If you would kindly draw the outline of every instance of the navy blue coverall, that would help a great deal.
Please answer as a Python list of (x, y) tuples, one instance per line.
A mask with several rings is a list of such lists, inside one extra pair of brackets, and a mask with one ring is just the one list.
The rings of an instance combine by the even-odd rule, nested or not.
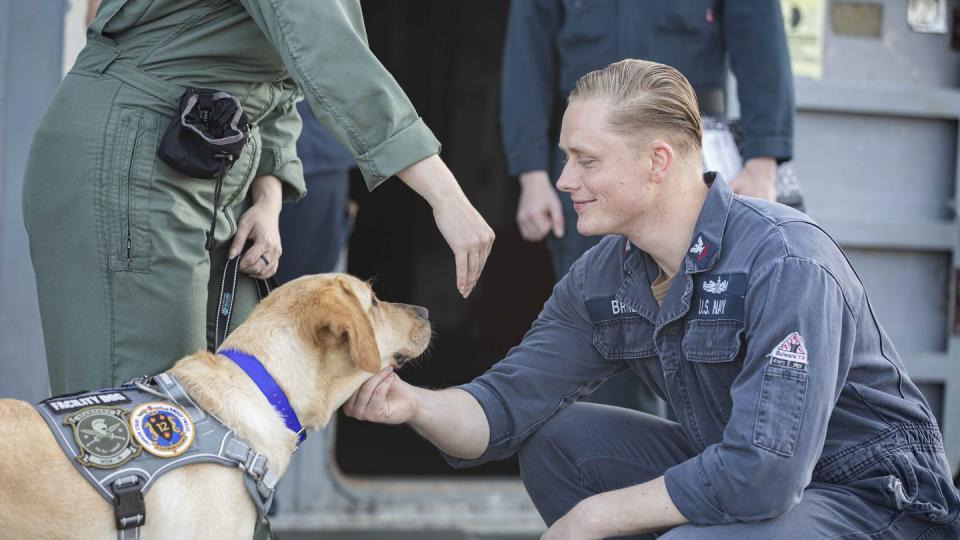
[[(675, 528), (663, 538), (740, 539), (849, 538), (960, 538), (960, 496), (953, 486), (935, 418), (876, 318), (858, 276), (832, 238), (807, 216), (782, 205), (734, 195), (727, 184), (708, 173), (704, 180), (712, 184), (683, 263), (661, 307), (655, 302), (650, 285), (659, 272), (654, 260), (620, 236), (608, 236), (578, 260), (558, 284), (524, 340), (486, 373), (462, 387), (479, 401), (490, 425), (489, 446), (475, 461), (447, 458), (454, 466), (470, 466), (507, 457), (519, 451), (523, 482), (548, 525), (589, 495), (634, 485), (663, 475), (671, 499), (692, 524)], [(626, 409), (576, 402), (607, 377), (630, 368), (676, 411), (677, 423)]]
[[(773, 157), (782, 162), (792, 158), (794, 101), (792, 76), (779, 0), (513, 0), (510, 9), (504, 56), (501, 101), (502, 136), (510, 175), (539, 170), (546, 171), (554, 182), (560, 175), (562, 154), (557, 147), (560, 120), (568, 97), (580, 76), (626, 58), (646, 59), (669, 65), (680, 71), (697, 91), (703, 112), (722, 116), (727, 52), (732, 70), (737, 77), (745, 160), (756, 157)], [(566, 228), (562, 239), (547, 237), (557, 279), (566, 273), (572, 263), (599, 239), (581, 236), (576, 229), (576, 216), (569, 197), (561, 193)], [(720, 93), (719, 106), (703, 103)]]

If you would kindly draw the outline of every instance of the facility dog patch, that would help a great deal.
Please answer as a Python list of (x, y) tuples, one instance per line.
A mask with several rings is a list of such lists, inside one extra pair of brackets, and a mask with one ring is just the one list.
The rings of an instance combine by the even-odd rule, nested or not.
[(53, 413), (62, 413), (74, 411), (88, 406), (101, 405), (112, 405), (122, 403), (129, 403), (130, 399), (121, 391), (106, 391), (108, 392), (93, 393), (81, 395), (64, 396), (56, 398), (51, 398), (43, 402)]
[(130, 423), (134, 439), (148, 452), (158, 457), (167, 458), (179, 456), (189, 449), (194, 439), (195, 431), (193, 423), (187, 414), (182, 409), (170, 403), (154, 402), (148, 402), (137, 406), (131, 414)]
[(126, 411), (118, 407), (87, 407), (64, 419), (64, 424), (70, 426), (80, 453), (76, 458), (78, 462), (86, 466), (107, 469), (119, 467), (140, 454), (141, 448), (131, 439)]
[(773, 349), (768, 355), (771, 365), (793, 369), (801, 371), (806, 371), (807, 367), (807, 353), (802, 336), (797, 332), (792, 332)]

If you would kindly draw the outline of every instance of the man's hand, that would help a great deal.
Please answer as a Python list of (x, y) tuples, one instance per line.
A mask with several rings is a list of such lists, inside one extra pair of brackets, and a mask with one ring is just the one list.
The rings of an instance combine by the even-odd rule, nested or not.
[(419, 410), (419, 403), (416, 396), (414, 387), (404, 382), (394, 373), (392, 368), (385, 368), (368, 380), (348, 399), (343, 408), (345, 414), (359, 420), (387, 424), (400, 424), (405, 423), (416, 417)]
[(547, 171), (531, 171), (520, 174), (521, 193), (519, 199), (516, 219), (522, 237), (527, 241), (536, 242), (542, 241), (551, 230), (557, 238), (561, 238), (564, 234), (564, 220), (561, 202), (556, 192), (552, 186)]
[(390, 368), (386, 368), (365, 382), (343, 405), (344, 414), (359, 420), (388, 424), (398, 424), (407, 423), (441, 450), (451, 456), (467, 459), (479, 457), (487, 448), (489, 436), (489, 424), (481, 406), (473, 396), (461, 389), (431, 390), (415, 387), (404, 382)]
[(757, 157), (746, 161), (742, 170), (735, 178), (730, 181), (730, 187), (739, 194), (772, 201), (776, 201), (776, 192), (775, 185), (777, 164), (775, 159), (768, 157)]

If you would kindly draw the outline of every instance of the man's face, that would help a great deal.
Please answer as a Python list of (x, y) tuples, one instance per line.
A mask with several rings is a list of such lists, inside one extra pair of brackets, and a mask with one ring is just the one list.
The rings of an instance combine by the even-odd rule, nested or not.
[(628, 234), (638, 226), (642, 226), (643, 217), (652, 205), (652, 185), (650, 179), (651, 162), (637, 143), (611, 130), (608, 121), (609, 105), (600, 99), (574, 100), (568, 107), (563, 118), (559, 145), (568, 157), (556, 186), (571, 196), (578, 216), (577, 230), (584, 235)]

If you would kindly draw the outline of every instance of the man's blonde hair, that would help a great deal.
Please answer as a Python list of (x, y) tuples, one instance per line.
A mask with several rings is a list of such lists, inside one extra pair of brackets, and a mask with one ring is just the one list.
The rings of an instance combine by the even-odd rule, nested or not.
[(614, 131), (630, 137), (645, 136), (655, 133), (665, 133), (681, 157), (699, 156), (701, 150), (702, 126), (696, 95), (690, 84), (682, 74), (670, 66), (650, 61), (627, 59), (609, 65), (605, 68), (589, 72), (579, 79), (569, 97), (569, 102), (594, 98), (607, 100), (611, 106), (608, 120)]

